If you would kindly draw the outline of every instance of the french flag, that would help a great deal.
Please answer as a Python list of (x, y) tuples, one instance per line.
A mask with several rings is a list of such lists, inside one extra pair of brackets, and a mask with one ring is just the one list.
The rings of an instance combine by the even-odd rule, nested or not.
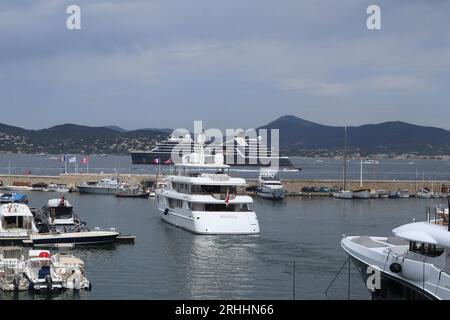
[(152, 163), (155, 164), (159, 164), (159, 158), (155, 158), (157, 159), (154, 159)]
[(60, 157), (59, 161), (62, 162), (66, 162), (66, 155), (64, 155)]

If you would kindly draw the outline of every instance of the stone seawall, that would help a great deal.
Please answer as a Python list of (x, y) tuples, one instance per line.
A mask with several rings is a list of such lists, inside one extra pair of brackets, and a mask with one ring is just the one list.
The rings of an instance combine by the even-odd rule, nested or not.
[[(61, 174), (57, 176), (13, 175), (10, 177), (7, 175), (0, 175), (0, 179), (4, 185), (29, 185), (40, 182), (65, 184), (71, 186), (79, 184), (83, 182), (94, 182), (103, 178), (107, 178), (113, 176), (110, 174)], [(368, 180), (363, 182), (363, 187), (377, 190), (382, 189), (386, 191), (395, 191), (399, 189), (408, 189), (411, 193), (415, 193), (419, 189), (424, 187), (437, 192), (441, 191), (441, 186), (444, 184), (450, 185), (450, 181), (425, 181), (423, 184), (422, 181), (388, 180)], [(303, 187), (338, 187), (342, 185), (342, 181), (338, 180), (283, 180), (283, 184), (289, 193), (300, 193)], [(122, 181), (134, 183), (141, 183), (144, 181), (154, 181), (162, 179), (162, 175), (159, 178), (155, 175), (131, 174), (121, 174), (118, 178)], [(346, 188), (352, 190), (360, 187), (360, 182), (355, 180), (349, 180)], [(247, 181), (249, 186), (257, 185), (257, 179), (248, 179)]]

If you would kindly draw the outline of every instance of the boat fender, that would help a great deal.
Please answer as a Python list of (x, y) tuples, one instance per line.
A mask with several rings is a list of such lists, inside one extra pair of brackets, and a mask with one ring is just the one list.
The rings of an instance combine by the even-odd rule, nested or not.
[(402, 267), (400, 263), (395, 262), (391, 264), (389, 268), (391, 272), (396, 273), (398, 273), (402, 271)]
[(90, 281), (89, 284), (88, 291), (91, 291), (92, 289), (92, 285)]
[(167, 208), (165, 209), (163, 214), (166, 215), (168, 215), (169, 211), (169, 209)]

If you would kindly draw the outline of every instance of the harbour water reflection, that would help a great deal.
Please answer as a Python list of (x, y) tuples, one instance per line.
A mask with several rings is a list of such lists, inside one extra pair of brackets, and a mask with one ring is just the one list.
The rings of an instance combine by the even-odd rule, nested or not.
[[(348, 201), (330, 198), (313, 198), (287, 197), (282, 203), (255, 199), (254, 208), (258, 215), (262, 234), (255, 236), (207, 236), (195, 235), (167, 224), (161, 221), (152, 199), (121, 199), (110, 196), (94, 195), (68, 194), (67, 198), (75, 207), (76, 212), (92, 227), (115, 227), (120, 231), (137, 235), (135, 245), (121, 245), (103, 248), (77, 248), (72, 252), (85, 261), (88, 276), (93, 285), (93, 290), (76, 296), (65, 294), (51, 297), (55, 299), (247, 299), (291, 299), (293, 289), (293, 261), (296, 260), (296, 277), (295, 290), (297, 299), (326, 299), (324, 292), (342, 264), (347, 258), (340, 246), (341, 235), (389, 235), (393, 228), (410, 221), (424, 219), (426, 205), (431, 200), (417, 199), (377, 199)], [(351, 299), (369, 299), (368, 294), (356, 270), (351, 266)], [(329, 293), (331, 299), (347, 299), (347, 275), (345, 271), (336, 281)], [(54, 193), (29, 192), (30, 206), (41, 207)], [(49, 297), (37, 295), (31, 296), (26, 292), (19, 295), (0, 293), (0, 299), (45, 299)]]

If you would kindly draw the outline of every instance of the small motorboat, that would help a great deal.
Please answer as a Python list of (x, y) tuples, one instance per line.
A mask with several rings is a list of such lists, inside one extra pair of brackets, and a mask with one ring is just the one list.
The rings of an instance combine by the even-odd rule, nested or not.
[(0, 289), (4, 291), (27, 291), (53, 293), (68, 290), (91, 290), (92, 286), (86, 276), (85, 266), (83, 261), (71, 254), (61, 253), (51, 255), (50, 251), (46, 250), (30, 250), (26, 251), (21, 247), (0, 248)]
[(43, 246), (59, 244), (72, 244), (76, 245), (93, 244), (102, 244), (114, 242), (119, 234), (114, 228), (102, 231), (98, 228), (92, 231), (88, 229), (86, 222), (81, 221), (77, 215), (75, 215), (73, 207), (68, 200), (63, 197), (56, 199), (50, 199), (42, 209), (35, 214), (35, 219), (39, 232), (31, 235), (29, 240), (30, 244), (37, 246)]
[(1, 204), (14, 203), (28, 203), (28, 200), (27, 195), (19, 193), (4, 193), (0, 195), (0, 202)]
[(389, 193), (384, 190), (380, 189), (381, 190), (377, 190), (378, 197), (381, 198), (389, 198)]
[(138, 186), (124, 183), (122, 183), (117, 190), (116, 194), (115, 195), (116, 197), (127, 198), (148, 198), (150, 195), (150, 193), (142, 190), (142, 188)]

